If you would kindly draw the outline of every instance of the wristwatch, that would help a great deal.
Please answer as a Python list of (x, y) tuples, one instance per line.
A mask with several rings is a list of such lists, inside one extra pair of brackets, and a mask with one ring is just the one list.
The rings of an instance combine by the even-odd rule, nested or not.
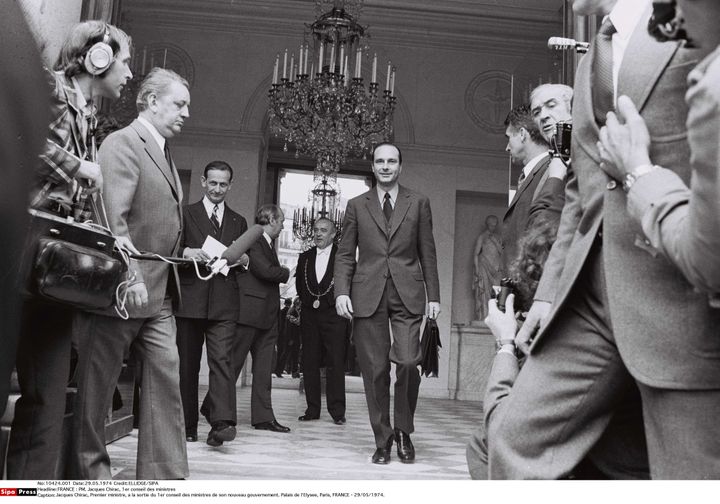
[(496, 340), (496, 351), (499, 351), (503, 346), (507, 345), (511, 345), (515, 346), (515, 342), (514, 339), (498, 339), (500, 340)]
[(623, 190), (627, 193), (635, 182), (639, 178), (659, 168), (657, 165), (644, 164), (636, 167), (630, 172), (626, 173), (623, 183)]

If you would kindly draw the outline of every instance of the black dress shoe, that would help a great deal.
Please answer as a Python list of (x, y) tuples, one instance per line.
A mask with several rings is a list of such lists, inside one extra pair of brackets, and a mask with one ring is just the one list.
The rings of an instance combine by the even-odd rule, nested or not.
[(343, 425), (346, 423), (346, 419), (345, 416), (341, 416), (343, 417), (336, 418), (333, 420), (336, 425)]
[(413, 463), (415, 459), (415, 449), (408, 434), (398, 429), (395, 429), (395, 435), (397, 443), (397, 453), (401, 462), (406, 463)]
[(377, 448), (375, 452), (372, 457), (372, 463), (377, 464), (388, 464), (390, 461), (390, 454), (394, 438), (392, 435), (387, 441), (385, 446)]
[(214, 447), (221, 446), (226, 441), (232, 441), (236, 436), (236, 427), (224, 421), (219, 421), (214, 423), (206, 441), (207, 444)]
[(301, 421), (308, 421), (317, 420), (319, 419), (319, 415), (313, 415), (305, 414), (303, 415), (298, 417), (298, 420)]
[(290, 428), (284, 426), (280, 424), (275, 420), (271, 420), (273, 421), (259, 423), (254, 425), (255, 430), (266, 430), (274, 432), (282, 433), (286, 433), (290, 432)]
[(197, 442), (198, 438), (197, 432), (197, 428), (186, 428), (186, 441), (189, 442)]

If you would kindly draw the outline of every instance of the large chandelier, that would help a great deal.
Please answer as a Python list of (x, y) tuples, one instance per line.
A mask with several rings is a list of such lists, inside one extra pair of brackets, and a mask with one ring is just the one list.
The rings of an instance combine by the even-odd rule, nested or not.
[(366, 87), (362, 74), (363, 52), (362, 40), (366, 30), (345, 10), (345, 1), (335, 0), (331, 9), (318, 17), (308, 28), (311, 43), (302, 42), (297, 59), (286, 50), (282, 57), (278, 53), (274, 66), (272, 86), (269, 92), (269, 126), (272, 134), (284, 140), (286, 151), (289, 144), (295, 147), (296, 156), (303, 155), (316, 159), (315, 180), (327, 179), (334, 180), (339, 169), (350, 157), (365, 158), (375, 144), (390, 140), (392, 133), (392, 121), (396, 100), (394, 93), (395, 69), (389, 61), (383, 91), (378, 83), (377, 54), (373, 56), (370, 85)]
[(335, 242), (338, 243), (342, 235), (342, 224), (344, 213), (336, 208), (339, 201), (340, 192), (337, 185), (324, 176), (320, 181), (310, 192), (311, 208), (307, 208), (295, 209), (293, 216), (293, 222), (292, 229), (294, 238), (301, 241), (305, 249), (311, 247), (314, 237), (314, 225), (317, 218), (326, 218), (330, 220), (334, 223), (336, 229)]

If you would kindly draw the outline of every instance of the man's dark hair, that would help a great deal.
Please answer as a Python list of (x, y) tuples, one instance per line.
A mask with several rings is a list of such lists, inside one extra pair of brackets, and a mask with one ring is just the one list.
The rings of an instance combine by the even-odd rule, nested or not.
[(518, 255), (508, 268), (517, 295), (515, 305), (517, 310), (527, 311), (531, 306), (543, 269), (551, 248), (556, 239), (558, 227), (558, 219), (538, 219), (521, 238), (518, 244)]
[(230, 181), (232, 182), (234, 174), (232, 167), (228, 163), (224, 161), (216, 160), (217, 161), (212, 161), (205, 166), (203, 175), (206, 179), (210, 170), (228, 171), (230, 174)]
[(282, 211), (280, 207), (274, 204), (265, 204), (260, 207), (256, 213), (255, 219), (255, 223), (263, 226), (269, 224), (271, 219), (278, 219), (282, 213)]
[(383, 142), (376, 145), (373, 150), (372, 156), (374, 162), (374, 159), (375, 153), (378, 148), (382, 146), (391, 146), (397, 149), (398, 153), (398, 161), (401, 166), (402, 164), (402, 155), (401, 151), (398, 146), (390, 142)]
[(526, 104), (523, 104), (512, 109), (508, 114), (504, 122), (505, 127), (512, 126), (515, 130), (519, 131), (521, 128), (526, 130), (530, 136), (531, 140), (538, 145), (542, 145), (547, 144), (541, 132), (533, 119), (530, 106)]

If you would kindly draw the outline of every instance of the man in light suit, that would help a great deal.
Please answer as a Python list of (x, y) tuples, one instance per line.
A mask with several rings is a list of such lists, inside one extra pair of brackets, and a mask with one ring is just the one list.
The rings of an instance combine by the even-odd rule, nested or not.
[[(645, 122), (630, 99), (626, 97), (619, 97), (617, 116), (609, 113), (607, 125), (601, 132), (604, 160), (601, 166), (611, 176), (621, 181), (631, 177), (635, 179), (628, 193), (627, 206), (629, 215), (641, 225), (646, 237), (659, 252), (679, 268), (691, 284), (712, 296), (715, 303), (720, 292), (720, 144), (720, 98), (716, 92), (720, 87), (720, 49), (717, 49), (690, 72), (687, 99), (689, 111), (687, 124), (693, 174), (689, 186), (671, 170), (652, 164), (649, 151), (650, 137)], [(673, 21), (687, 27), (687, 36), (694, 46), (711, 48), (720, 46), (720, 32), (716, 27), (720, 6), (716, 1), (696, 0), (679, 0)], [(646, 167), (640, 177), (635, 175), (642, 166)], [(658, 6), (666, 6), (677, 3), (673, 0)]]
[[(79, 342), (78, 393), (73, 420), (73, 479), (112, 479), (109, 456), (105, 447), (104, 424), (125, 354), (131, 345), (142, 366), (142, 389), (140, 394), (137, 475), (138, 479), (174, 479), (188, 477), (183, 415), (179, 384), (179, 366), (173, 305), (179, 302), (177, 269), (163, 262), (131, 260), (126, 306), (129, 318), (123, 319), (112, 310), (101, 313), (80, 313), (75, 322)], [(190, 98), (187, 81), (172, 71), (154, 68), (141, 84), (137, 99), (139, 117), (128, 126), (109, 135), (102, 144), (98, 157), (103, 171), (105, 204), (111, 229), (132, 250), (171, 256), (179, 254), (182, 226), (182, 191), (179, 177), (169, 153), (168, 140), (178, 134), (189, 115)]]
[(530, 109), (527, 105), (522, 105), (512, 109), (505, 120), (506, 131), (505, 135), (508, 140), (506, 151), (510, 153), (513, 162), (522, 163), (523, 167), (518, 183), (517, 190), (503, 217), (502, 224), (502, 241), (503, 245), (502, 264), (502, 276), (507, 276), (509, 264), (516, 258), (519, 240), (529, 225), (529, 212), (537, 191), (547, 179), (545, 174), (550, 163), (549, 147), (531, 116)]
[(562, 213), (560, 227), (525, 324), (515, 339), (521, 349), (526, 349), (534, 328), (542, 324), (496, 428), (489, 430), (491, 478), (554, 478), (566, 475), (604, 432), (624, 392), (636, 383), (641, 394), (651, 476), (655, 478), (717, 478), (720, 473), (720, 442), (715, 434), (716, 419), (720, 413), (720, 341), (717, 337), (720, 312), (712, 308), (673, 267), (642, 239), (642, 229), (627, 216), (624, 189), (599, 168), (598, 132), (617, 96), (625, 94), (633, 98), (650, 129), (652, 157), (687, 181), (690, 174), (685, 126), (687, 111), (682, 101), (687, 74), (703, 53), (685, 49), (677, 43), (659, 43), (650, 38), (646, 29), (650, 11), (649, 2), (632, 0), (574, 0), (573, 5), (576, 14), (608, 14), (591, 49), (578, 68), (573, 109), (573, 172), (566, 188), (567, 201)]
[[(180, 282), (183, 305), (175, 314), (177, 323), (177, 342), (180, 361), (180, 382), (187, 442), (197, 441), (198, 408), (198, 380), (203, 343), (206, 343), (207, 360), (209, 369), (208, 410), (204, 412), (212, 428), (206, 442), (213, 447), (236, 438), (236, 397), (234, 368), (232, 364), (232, 350), (235, 344), (239, 299), (237, 277), (234, 268), (226, 275), (219, 274), (207, 281), (198, 278), (194, 267), (184, 267), (179, 270)], [(230, 209), (224, 200), (232, 185), (233, 175), (232, 167), (224, 161), (212, 161), (205, 168), (200, 181), (206, 195), (199, 201), (183, 208), (184, 226), (181, 246), (183, 257), (192, 258), (202, 263), (212, 259), (202, 248), (207, 238), (211, 237), (227, 246), (247, 230), (247, 223), (244, 217)], [(247, 255), (243, 255), (241, 264), (247, 265)], [(202, 276), (209, 274), (207, 268), (203, 268)]]
[[(363, 379), (370, 419), (377, 448), (371, 459), (374, 464), (387, 464), (390, 460), (390, 450), (395, 439), (400, 462), (409, 463), (415, 460), (415, 451), (409, 436), (414, 430), (414, 414), (417, 402), (420, 377), (417, 367), (422, 357), (419, 341), (423, 314), (434, 319), (440, 314), (439, 287), (430, 203), (427, 197), (398, 184), (403, 162), (400, 151), (394, 144), (383, 143), (375, 146), (372, 169), (377, 182), (376, 187), (348, 202), (343, 225), (343, 235), (335, 260), (335, 289), (337, 314), (354, 321), (354, 338)], [(394, 431), (390, 421), (390, 362), (396, 363), (394, 411)], [(356, 262), (356, 251), (359, 247), (359, 254)]]
[(320, 369), (323, 352), (325, 356), (326, 368), (326, 396), (327, 408), (335, 424), (341, 425), (346, 423), (345, 368), (347, 321), (336, 313), (335, 306), (333, 271), (337, 247), (334, 243), (336, 232), (335, 224), (329, 218), (318, 218), (314, 224), (314, 238), (315, 246), (300, 254), (296, 270), (296, 291), (301, 302), (302, 309), (300, 319), (302, 343), (302, 357), (304, 382), (307, 407), (304, 414), (299, 417), (299, 421), (308, 421), (320, 418), (321, 402), (321, 386)]
[[(289, 280), (289, 269), (281, 265), (275, 250), (275, 242), (282, 232), (284, 221), (284, 214), (277, 205), (267, 204), (259, 208), (255, 217), (255, 222), (263, 227), (263, 235), (253, 243), (247, 251), (249, 262), (247, 271), (241, 272), (238, 277), (239, 287), (240, 307), (238, 317), (238, 331), (233, 352), (233, 361), (235, 380), (238, 378), (249, 352), (252, 356), (251, 422), (255, 429), (282, 433), (286, 433), (291, 430), (277, 421), (273, 411), (271, 397), (273, 352), (278, 336), (278, 317), (280, 309), (279, 285)], [(206, 411), (209, 398), (206, 394), (201, 411)]]

